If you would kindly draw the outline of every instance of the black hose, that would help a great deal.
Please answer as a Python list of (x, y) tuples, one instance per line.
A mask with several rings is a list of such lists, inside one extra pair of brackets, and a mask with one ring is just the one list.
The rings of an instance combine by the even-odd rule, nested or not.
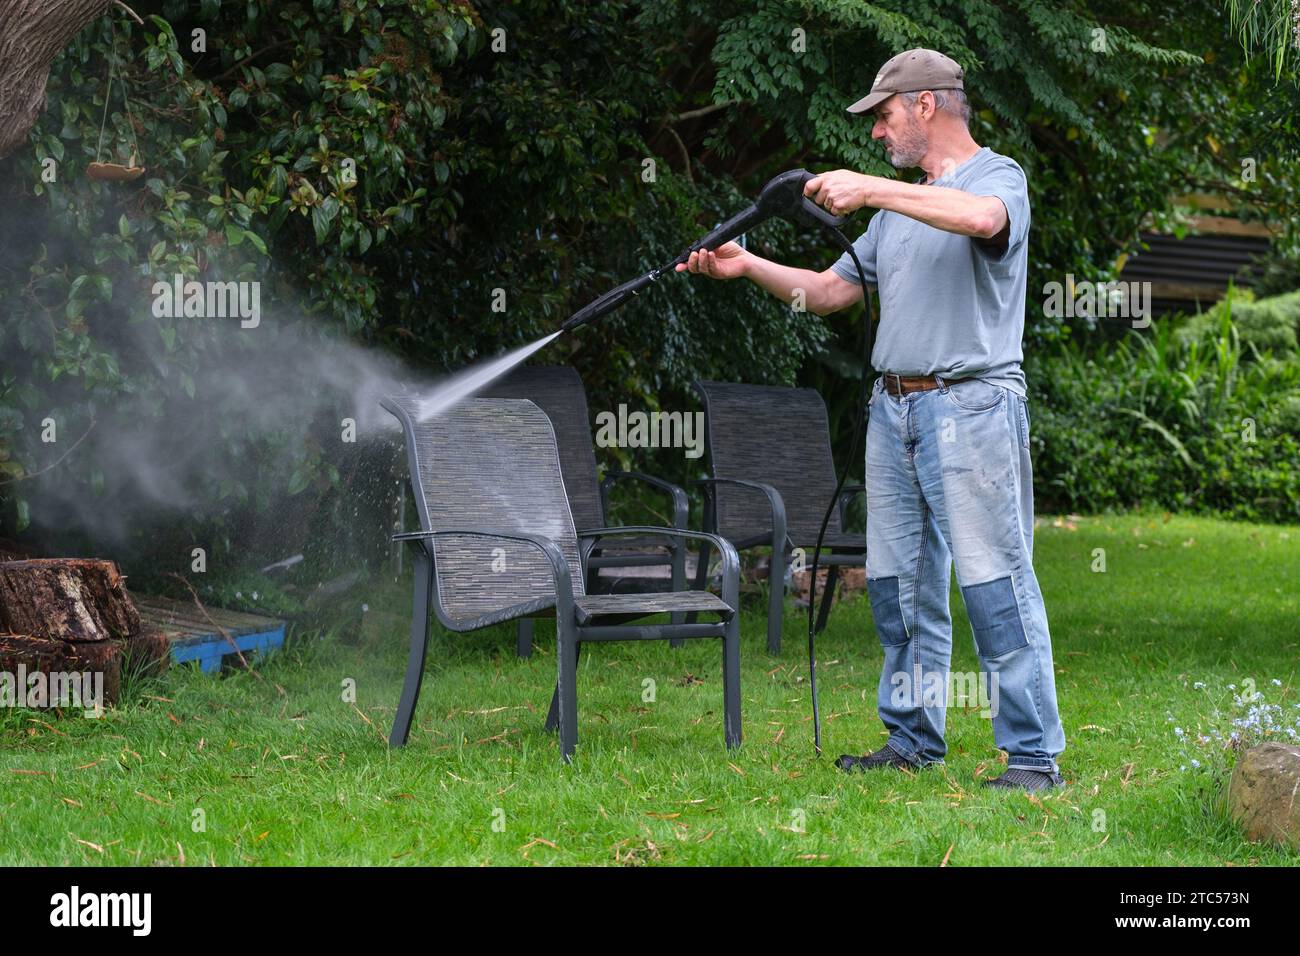
[[(874, 333), (871, 321), (871, 294), (866, 281), (864, 271), (853, 246), (839, 230), (827, 227), (829, 231), (852, 258), (863, 290), (865, 327), (864, 333), (862, 377), (851, 452), (841, 472), (835, 490), (820, 527), (810, 572), (808, 612), (808, 644), (810, 679), (814, 726), (814, 745), (817, 756), (821, 755), (821, 732), (815, 661), (815, 621), (817, 572), (820, 552), (829, 521), (836, 508), (850, 468), (856, 457), (866, 418), (867, 390)], [(828, 593), (823, 600), (829, 600), (834, 596)], [(864, 469), (864, 484), (867, 477)]]

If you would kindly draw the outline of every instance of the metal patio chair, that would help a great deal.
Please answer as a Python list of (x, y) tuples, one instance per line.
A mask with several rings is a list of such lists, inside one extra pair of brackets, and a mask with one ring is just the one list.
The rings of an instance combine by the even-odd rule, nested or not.
[[(419, 421), (419, 396), (406, 394), (387, 397), (380, 402), (402, 425), (421, 531), (392, 535), (414, 547), (414, 601), (410, 647), (404, 687), (389, 742), (395, 747), (406, 743), (424, 672), (431, 602), (439, 622), (453, 631), (468, 631), (526, 616), (556, 617), (558, 678), (545, 727), (560, 732), (562, 760), (569, 762), (577, 740), (576, 668), (580, 646), (589, 641), (720, 638), (723, 646), (722, 676), (725, 744), (730, 748), (741, 744), (739, 649), (739, 564), (735, 549), (717, 535), (678, 529), (637, 526), (576, 531), (563, 481), (555, 433), (546, 414), (530, 400), (470, 399), (427, 421)], [(719, 551), (722, 563), (721, 597), (703, 590), (644, 594), (586, 594), (584, 586), (587, 554), (598, 539), (616, 534), (647, 534), (697, 540)], [(717, 620), (705, 623), (628, 623), (661, 612), (714, 614)]]
[[(705, 406), (706, 441), (710, 478), (701, 481), (705, 495), (704, 531), (720, 534), (740, 550), (767, 544), (773, 550), (768, 572), (768, 649), (773, 655), (780, 652), (786, 570), (794, 548), (806, 548), (809, 568), (824, 512), (837, 484), (824, 401), (814, 389), (753, 385), (697, 380), (693, 383)], [(843, 532), (846, 500), (866, 489), (861, 485), (846, 485), (828, 524), (819, 565), (829, 568), (815, 630), (820, 632), (825, 626), (840, 566), (862, 564), (865, 560), (865, 536)], [(703, 580), (703, 557), (697, 570), (697, 584)]]
[[(609, 491), (618, 481), (638, 481), (666, 493), (672, 503), (673, 528), (688, 528), (688, 497), (682, 487), (641, 472), (609, 470), (599, 477), (585, 387), (576, 369), (568, 366), (522, 366), (478, 394), (484, 397), (527, 399), (540, 406), (552, 422), (557, 438), (564, 482), (577, 530), (609, 527)], [(671, 590), (679, 591), (685, 588), (685, 543), (664, 538), (630, 537), (594, 547), (587, 563), (587, 592), (597, 591), (600, 568), (636, 567), (666, 565), (671, 569)], [(521, 619), (518, 626), (517, 650), (520, 657), (528, 657), (532, 649), (533, 619)], [(672, 623), (684, 623), (684, 614), (673, 614)]]

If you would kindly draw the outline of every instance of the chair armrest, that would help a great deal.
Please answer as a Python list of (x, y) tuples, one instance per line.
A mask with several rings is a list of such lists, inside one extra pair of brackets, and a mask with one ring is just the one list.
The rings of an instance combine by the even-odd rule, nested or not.
[(553, 540), (540, 535), (533, 535), (510, 531), (498, 531), (475, 529), (441, 529), (433, 531), (406, 532), (393, 534), (390, 540), (424, 543), (430, 539), (446, 536), (477, 537), (495, 540), (509, 540), (527, 543), (542, 553), (550, 565), (556, 589), (556, 615), (566, 615), (565, 619), (572, 619), (574, 615), (574, 598), (571, 571), (561, 550)]
[(601, 483), (602, 504), (606, 504), (606, 520), (608, 520), (607, 495), (609, 489), (617, 480), (625, 478), (640, 481), (667, 492), (672, 499), (674, 527), (685, 528), (688, 524), (689, 504), (686, 492), (679, 486), (642, 472), (613, 470), (605, 472), (605, 476)]
[(780, 492), (774, 487), (766, 483), (732, 478), (708, 478), (695, 480), (692, 484), (706, 486), (706, 493), (713, 494), (713, 485), (728, 484), (759, 491), (765, 494), (768, 500), (772, 515), (774, 535), (779, 532), (781, 541), (787, 538), (787, 517), (783, 499)]
[(710, 542), (722, 558), (722, 599), (735, 610), (739, 611), (739, 558), (734, 546), (727, 540), (716, 534), (681, 529), (650, 526), (626, 526), (622, 527), (589, 529), (577, 532), (579, 538), (613, 537), (622, 534), (657, 534), (667, 537), (695, 539)]

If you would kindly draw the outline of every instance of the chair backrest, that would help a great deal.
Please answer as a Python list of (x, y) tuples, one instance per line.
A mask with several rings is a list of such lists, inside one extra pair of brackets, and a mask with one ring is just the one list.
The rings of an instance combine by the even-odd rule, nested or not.
[(480, 393), (485, 397), (528, 399), (539, 405), (551, 420), (557, 439), (564, 482), (574, 520), (579, 530), (605, 526), (589, 412), (584, 384), (576, 369), (568, 366), (521, 366)]
[[(471, 398), (426, 421), (421, 421), (419, 394), (385, 396), (381, 403), (401, 421), (405, 435), (413, 488), (422, 530), (476, 530), (536, 534), (556, 542), (569, 564), (575, 596), (584, 593), (578, 542), (564, 486), (554, 431), (546, 414), (530, 400)], [(503, 620), (555, 604), (555, 586), (549, 563), (536, 548), (524, 542), (448, 535), (434, 540), (435, 595), (440, 617), (455, 622)]]
[[(826, 407), (821, 397), (814, 389), (754, 385), (697, 380), (693, 383), (705, 406), (707, 445), (711, 477), (750, 480), (773, 485), (781, 494), (786, 508), (788, 533), (796, 545), (813, 543), (837, 483), (830, 442)], [(740, 541), (770, 533), (772, 525), (767, 498), (760, 492), (735, 486), (716, 485), (718, 532), (729, 540)], [(828, 534), (841, 532), (840, 516), (836, 508), (827, 527)]]

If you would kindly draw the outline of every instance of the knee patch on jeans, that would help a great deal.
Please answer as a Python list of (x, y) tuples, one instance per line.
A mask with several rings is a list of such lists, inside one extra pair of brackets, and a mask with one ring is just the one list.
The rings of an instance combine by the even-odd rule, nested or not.
[(1011, 576), (961, 588), (980, 657), (994, 658), (1028, 645), (1028, 640), (1022, 622)]
[(867, 580), (867, 589), (872, 610), (873, 618), (880, 642), (886, 646), (904, 644), (909, 639), (903, 618), (899, 587), (899, 578), (891, 577)]

